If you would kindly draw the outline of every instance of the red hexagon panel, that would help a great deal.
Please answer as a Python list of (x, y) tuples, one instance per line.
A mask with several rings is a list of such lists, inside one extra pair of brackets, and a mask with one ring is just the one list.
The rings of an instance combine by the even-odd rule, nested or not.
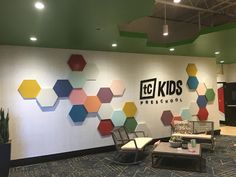
[(165, 127), (166, 126), (171, 125), (172, 119), (173, 119), (173, 115), (171, 111), (170, 110), (166, 110), (168, 111), (165, 111), (162, 113), (161, 120)]
[(88, 96), (85, 101), (84, 104), (85, 107), (89, 113), (96, 113), (98, 112), (101, 105), (101, 103), (98, 97), (96, 96)]
[(224, 113), (225, 112), (224, 108), (225, 110), (224, 105), (224, 88), (222, 87), (220, 88), (218, 88), (218, 103), (220, 112)]
[(72, 71), (83, 71), (84, 68), (86, 64), (86, 62), (82, 55), (78, 54), (72, 54), (69, 59), (68, 62), (67, 62)]
[(204, 107), (205, 108), (200, 108), (197, 116), (199, 117), (197, 118), (201, 121), (207, 120), (208, 118), (209, 113), (208, 112), (206, 108)]
[(111, 120), (109, 119), (105, 119), (107, 120), (101, 120), (98, 126), (98, 130), (102, 136), (105, 136), (110, 135), (112, 130), (113, 130), (114, 126)]
[(108, 87), (103, 87), (105, 88), (100, 88), (97, 95), (101, 102), (102, 103), (110, 103), (113, 97), (113, 94), (110, 88)]

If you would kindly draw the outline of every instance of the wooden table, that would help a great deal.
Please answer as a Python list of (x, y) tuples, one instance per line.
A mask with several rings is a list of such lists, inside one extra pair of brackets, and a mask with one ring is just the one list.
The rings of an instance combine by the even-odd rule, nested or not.
[(201, 173), (202, 169), (202, 155), (201, 146), (200, 144), (196, 144), (196, 147), (192, 148), (192, 151), (188, 149), (176, 148), (170, 147), (170, 146), (169, 142), (162, 142), (153, 150), (152, 155), (152, 165), (153, 167), (157, 167), (161, 164), (157, 162), (159, 161), (157, 160), (168, 157), (170, 159), (180, 159), (180, 158), (185, 160), (190, 159), (196, 159), (199, 163), (199, 170)]

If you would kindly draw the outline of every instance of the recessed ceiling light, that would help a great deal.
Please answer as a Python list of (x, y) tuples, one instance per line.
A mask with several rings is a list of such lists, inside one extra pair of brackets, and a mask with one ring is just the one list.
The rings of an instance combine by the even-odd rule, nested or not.
[(220, 63), (224, 63), (224, 60), (221, 60)]
[(217, 51), (213, 54), (218, 55), (220, 54), (220, 51)]
[(180, 0), (173, 0), (174, 3), (180, 3), (182, 1)]
[(30, 40), (35, 42), (36, 40), (37, 42), (37, 38), (35, 37), (30, 37)]
[(45, 5), (41, 2), (39, 1), (37, 1), (34, 6), (36, 6), (34, 7), (40, 10), (44, 9)]
[(170, 48), (169, 51), (174, 51), (176, 49), (174, 48)]
[(113, 42), (112, 47), (117, 47), (117, 45), (118, 44), (114, 43)]

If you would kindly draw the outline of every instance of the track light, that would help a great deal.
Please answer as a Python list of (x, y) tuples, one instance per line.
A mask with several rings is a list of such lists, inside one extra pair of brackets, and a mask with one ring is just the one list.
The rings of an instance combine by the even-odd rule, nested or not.
[(164, 6), (164, 22), (165, 22), (163, 26), (163, 36), (168, 36), (168, 25), (166, 23), (166, 3)]
[(174, 3), (180, 3), (182, 1), (180, 0), (173, 0)]

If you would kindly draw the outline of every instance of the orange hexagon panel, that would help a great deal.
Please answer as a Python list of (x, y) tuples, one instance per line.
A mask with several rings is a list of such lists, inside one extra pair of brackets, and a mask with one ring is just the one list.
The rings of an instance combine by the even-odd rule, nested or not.
[(134, 102), (126, 102), (124, 105), (123, 110), (127, 118), (128, 117), (135, 117), (136, 111), (137, 113), (137, 108)]
[(101, 105), (101, 103), (98, 97), (96, 96), (87, 96), (86, 101), (85, 99), (84, 105), (86, 109), (89, 113), (96, 113), (98, 112)]
[(195, 64), (190, 63), (190, 65), (189, 63), (186, 69), (187, 74), (190, 76), (196, 76), (197, 72), (197, 68)]
[(37, 81), (35, 80), (23, 80), (19, 88), (18, 89), (19, 92), (23, 98), (28, 99), (34, 99), (36, 98), (38, 94), (41, 89), (41, 88)]

